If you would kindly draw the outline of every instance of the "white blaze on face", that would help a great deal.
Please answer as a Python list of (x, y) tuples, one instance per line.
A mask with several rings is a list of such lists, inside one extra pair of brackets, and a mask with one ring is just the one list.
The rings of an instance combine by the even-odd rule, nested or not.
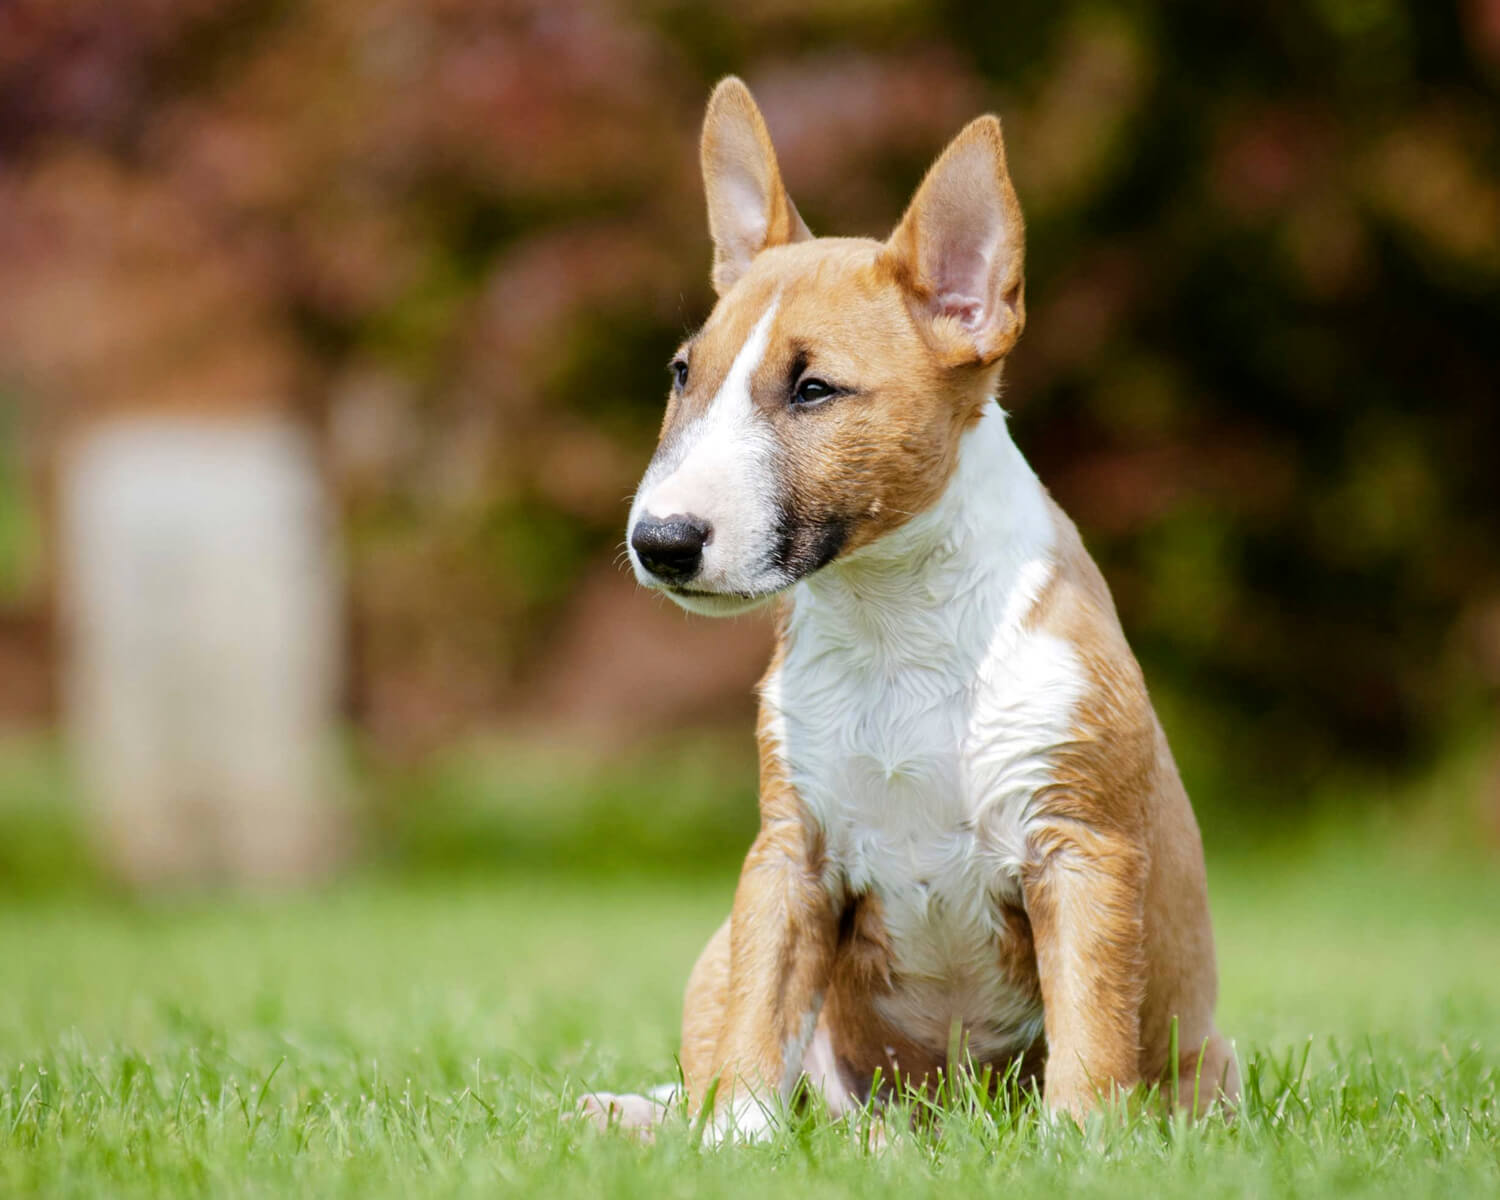
[[(770, 590), (781, 582), (768, 565), (778, 518), (774, 460), (775, 442), (765, 422), (755, 412), (750, 383), (764, 356), (778, 302), (773, 301), (756, 323), (705, 413), (660, 449), (640, 484), (628, 525), (631, 531), (642, 517), (691, 516), (707, 524), (711, 531), (699, 573), (686, 585), (695, 592), (724, 593), (724, 602), (694, 603), (691, 598), (674, 597), (687, 608), (717, 614), (727, 611), (726, 601)], [(648, 586), (656, 583), (631, 550), (630, 557), (638, 579)]]

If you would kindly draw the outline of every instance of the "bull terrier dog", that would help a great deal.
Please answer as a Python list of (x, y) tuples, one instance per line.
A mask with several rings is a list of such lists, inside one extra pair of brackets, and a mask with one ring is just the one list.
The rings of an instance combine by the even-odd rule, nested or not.
[[(700, 144), (718, 304), (675, 356), (661, 438), (628, 517), (629, 557), (638, 580), (694, 613), (722, 616), (774, 604), (778, 644), (760, 687), (760, 827), (739, 878), (731, 912), (704, 949), (687, 983), (680, 1059), (687, 1106), (718, 1132), (755, 1137), (802, 1085), (818, 1091), (835, 1114), (877, 1100), (900, 1079), (921, 1087), (959, 1065), (1021, 1071), (1050, 1109), (1077, 1117), (1144, 1082), (1198, 1111), (1238, 1095), (1234, 1051), (1214, 1026), (1217, 977), (1201, 840), (1189, 800), (1104, 581), (1072, 525), (1015, 447), (997, 398), (1004, 362), (1024, 327), (1023, 220), (995, 116), (973, 120), (935, 161), (889, 239), (813, 238), (785, 189), (766, 125), (746, 85), (729, 77), (711, 94)], [(583, 1104), (597, 1119), (648, 1126), (670, 1109), (662, 1091), (638, 1096), (590, 1094)]]

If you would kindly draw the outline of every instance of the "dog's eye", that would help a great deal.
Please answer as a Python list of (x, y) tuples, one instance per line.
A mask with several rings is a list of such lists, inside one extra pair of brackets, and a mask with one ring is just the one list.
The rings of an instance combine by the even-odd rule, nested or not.
[(686, 386), (688, 375), (688, 364), (686, 360), (680, 358), (672, 361), (669, 368), (672, 374), (674, 387), (680, 391)]
[(810, 377), (802, 380), (797, 386), (793, 394), (792, 403), (801, 406), (808, 406), (817, 404), (838, 394), (838, 390), (832, 385), (820, 379)]

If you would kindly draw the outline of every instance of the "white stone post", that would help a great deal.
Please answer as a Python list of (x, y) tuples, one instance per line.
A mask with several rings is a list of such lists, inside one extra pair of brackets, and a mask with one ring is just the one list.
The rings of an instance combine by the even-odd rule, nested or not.
[(91, 427), (69, 446), (60, 470), (60, 557), (64, 646), (64, 702), (80, 775), (104, 851), (119, 874), (138, 885), (265, 884), (304, 878), (323, 870), (337, 851), (342, 823), (334, 745), (341, 611), (331, 517), (321, 473), (307, 435), (292, 423), (265, 416), (237, 419), (138, 416)]

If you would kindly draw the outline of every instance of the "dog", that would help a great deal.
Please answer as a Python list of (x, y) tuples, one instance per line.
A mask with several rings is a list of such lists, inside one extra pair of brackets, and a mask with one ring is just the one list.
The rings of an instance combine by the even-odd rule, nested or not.
[[(774, 602), (779, 610), (776, 651), (760, 687), (760, 828), (742, 869), (730, 914), (702, 952), (686, 988), (680, 1062), (687, 1107), (719, 1133), (760, 1135), (801, 1085), (816, 1090), (836, 1115), (964, 1066), (1019, 1072), (1052, 1111), (1077, 1118), (1145, 1083), (1196, 1112), (1238, 1096), (1234, 1050), (1214, 1027), (1217, 977), (1201, 840), (1192, 809), (1106, 585), (1075, 530), (1016, 449), (997, 401), (1002, 365), (1025, 325), (1023, 216), (1008, 172), (1000, 121), (985, 115), (963, 129), (930, 169), (890, 239), (813, 238), (785, 189), (765, 122), (747, 86), (731, 76), (711, 94), (700, 144), (718, 304), (671, 361), (671, 389), (659, 442), (628, 517), (629, 557), (638, 580), (692, 612), (722, 617)], [(671, 1109), (672, 1092), (589, 1096), (582, 1103), (596, 1119), (648, 1127)]]

